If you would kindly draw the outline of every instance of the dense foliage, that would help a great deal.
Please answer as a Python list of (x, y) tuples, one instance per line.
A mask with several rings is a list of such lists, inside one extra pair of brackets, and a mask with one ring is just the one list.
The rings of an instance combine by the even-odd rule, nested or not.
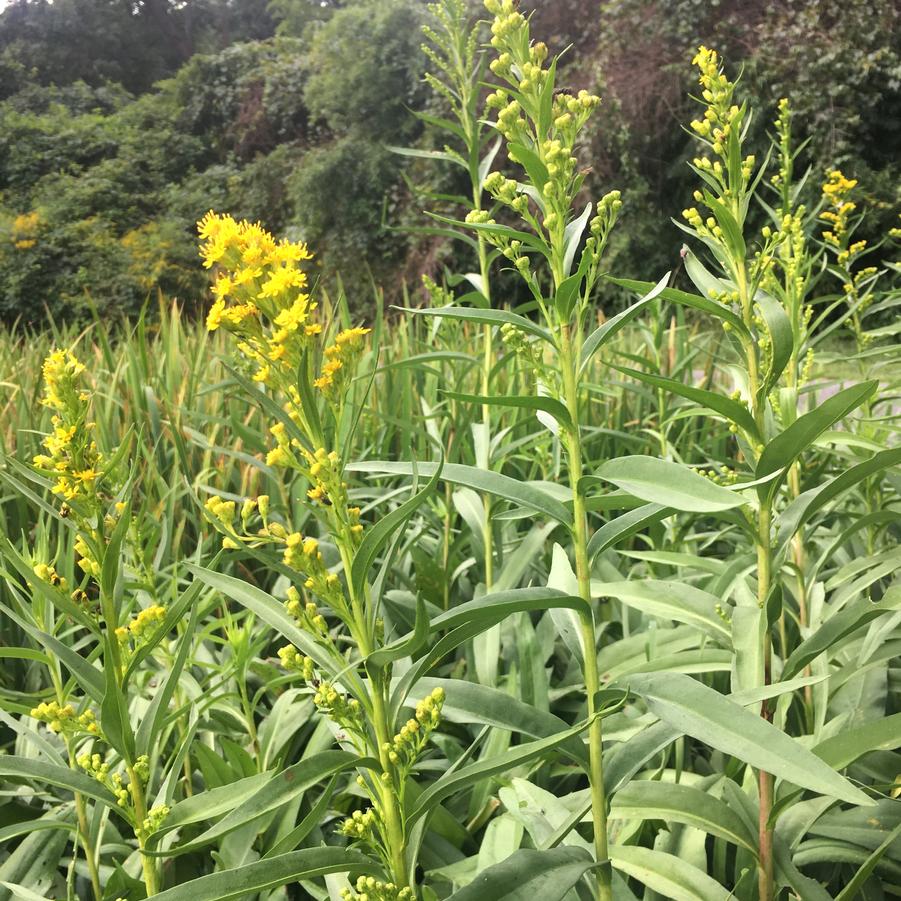
[[(474, 21), (464, 0), (439, 0), (422, 17), (426, 77), (398, 66), (341, 101), (388, 43), (396, 54), (412, 36), (397, 29), (414, 7), (401, 0), (368, 7), (272, 4), (309, 37), (240, 44), (191, 60), (159, 90), (134, 100), (111, 96), (106, 114), (58, 104), (44, 115), (69, 114), (88, 161), (112, 120), (135, 127), (125, 149), (163, 171), (179, 156), (207, 161), (184, 192), (157, 185), (184, 218), (196, 200), (225, 199), (227, 209), (199, 215), (190, 243), (154, 224), (162, 257), (121, 238), (135, 277), (154, 287), (154, 263), (208, 279), (202, 319), (165, 300), (129, 325), (96, 311), (85, 329), (54, 314), (44, 332), (17, 325), (0, 339), (0, 593), (0, 900), (319, 901), (887, 901), (901, 886), (901, 550), (900, 228), (880, 228), (880, 211), (845, 168), (808, 169), (804, 119), (787, 96), (762, 120), (751, 87), (705, 44), (690, 58), (694, 93), (684, 118), (687, 159), (675, 223), (678, 268), (661, 271), (648, 251), (636, 279), (620, 269), (648, 233), (629, 238), (629, 201), (584, 165), (603, 100), (573, 80), (537, 29), (565, 22), (569, 3), (528, 19), (513, 0), (485, 0), (491, 30)], [(389, 312), (375, 283), (369, 305), (336, 289), (303, 235), (335, 240), (353, 216), (357, 245), (334, 244), (328, 258), (358, 283), (386, 249), (362, 188), (377, 179), (388, 194), (397, 158), (409, 164), (407, 189), (427, 210), (398, 242), (428, 242), (443, 279), (422, 278), (426, 303)], [(154, 210), (141, 170), (110, 173), (103, 158), (76, 174), (43, 169), (45, 205), (77, 186), (134, 223)], [(286, 184), (285, 217), (307, 202), (308, 225), (279, 236), (228, 208)], [(163, 99), (182, 112), (171, 155), (140, 143), (137, 126)], [(15, 252), (37, 251), (50, 227), (36, 206), (10, 221)], [(300, 78), (305, 103), (291, 107), (280, 85)], [(302, 164), (283, 183), (272, 170), (297, 152)], [(390, 128), (378, 138), (360, 123), (375, 110)], [(330, 166), (354, 177), (329, 192)], [(316, 65), (295, 70), (299, 45)]]
[[(448, 101), (426, 90), (421, 79), (428, 67), (417, 25), (427, 17), (424, 0), (352, 0), (336, 4), (303, 0), (213, 0), (130, 2), (123, 0), (14, 0), (0, 14), (0, 318), (42, 322), (47, 314), (84, 319), (91, 304), (105, 313), (133, 315), (159, 291), (195, 309), (204, 283), (197, 258), (186, 249), (194, 221), (212, 206), (313, 242), (328, 280), (340, 271), (354, 307), (366, 313), (372, 277), (394, 301), (424, 273), (440, 280), (443, 265), (459, 269), (462, 257), (439, 236), (410, 230), (421, 225), (422, 190), (455, 192), (455, 175), (446, 168), (425, 167), (387, 150), (391, 144), (442, 150), (431, 130), (418, 128), (410, 109), (443, 117)], [(789, 87), (811, 143), (803, 155), (818, 177), (827, 166), (838, 165), (867, 186), (872, 237), (885, 232), (896, 198), (901, 55), (890, 37), (899, 30), (897, 6), (889, 0), (848, 3), (797, 0), (774, 11), (769, 3), (627, 0), (598, 4), (570, 1), (535, 5), (535, 25), (558, 46), (572, 45), (560, 62), (565, 83), (602, 94), (605, 106), (586, 131), (578, 156), (589, 167), (585, 196), (619, 187), (630, 227), (614, 239), (618, 270), (639, 277), (646, 265), (671, 269), (680, 247), (666, 220), (677, 215), (689, 184), (683, 164), (692, 154), (690, 139), (678, 128), (687, 113), (687, 62), (699, 42), (713, 42), (745, 67), (742, 85), (758, 111), (748, 145), (763, 154), (776, 101)]]

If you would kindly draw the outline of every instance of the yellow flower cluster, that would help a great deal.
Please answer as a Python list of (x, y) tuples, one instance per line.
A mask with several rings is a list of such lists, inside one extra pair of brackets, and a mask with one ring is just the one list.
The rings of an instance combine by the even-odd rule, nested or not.
[(116, 635), (121, 645), (128, 645), (132, 642), (138, 647), (148, 641), (165, 619), (167, 612), (167, 607), (160, 605), (153, 605), (140, 611), (130, 622), (127, 627), (123, 626), (116, 629)]
[[(305, 538), (299, 533), (290, 533), (285, 540), (284, 561), (286, 565), (306, 576), (304, 587), (318, 596), (325, 603), (334, 608), (336, 612), (343, 613), (347, 607), (339, 577), (327, 569), (317, 540), (309, 537)], [(289, 611), (298, 618), (302, 611), (300, 607), (296, 605), (294, 597), (289, 594), (288, 605)], [(314, 614), (312, 625), (318, 630), (320, 625)]]
[[(820, 215), (820, 219), (832, 227), (823, 231), (822, 236), (826, 243), (839, 250), (839, 261), (840, 265), (848, 262), (851, 255), (847, 246), (851, 215), (858, 206), (849, 198), (858, 184), (858, 180), (846, 178), (840, 170), (832, 170), (827, 173), (826, 180), (822, 187), (823, 200), (826, 207)], [(855, 244), (855, 254), (865, 249), (866, 242), (862, 241)]]
[(30, 711), (30, 717), (46, 723), (51, 731), (71, 736), (76, 734), (85, 733), (93, 735), (100, 735), (100, 730), (92, 710), (88, 708), (82, 714), (77, 714), (73, 706), (69, 705), (62, 706), (57, 701), (43, 702)]
[(80, 767), (99, 782), (106, 784), (109, 777), (110, 766), (99, 753), (86, 753), (79, 756), (76, 761)]
[(37, 234), (41, 221), (40, 215), (36, 210), (26, 213), (17, 215), (13, 221), (11, 239), (16, 249), (25, 250), (34, 247), (37, 243)]
[(95, 441), (89, 436), (94, 424), (87, 421), (89, 395), (82, 390), (80, 379), (85, 367), (70, 350), (56, 349), (46, 358), (43, 365), (44, 394), (40, 402), (54, 411), (51, 421), (54, 430), (43, 441), (47, 453), (36, 455), (33, 460), (35, 466), (57, 479), (51, 489), (67, 502), (97, 504), (97, 484), (102, 472), (103, 460)]
[[(705, 105), (703, 116), (691, 122), (691, 128), (719, 159), (711, 160), (708, 156), (696, 158), (692, 161), (696, 168), (719, 183), (724, 197), (729, 197), (746, 187), (751, 178), (756, 161), (754, 156), (748, 156), (741, 163), (739, 172), (741, 184), (730, 184), (729, 145), (731, 141), (739, 141), (743, 114), (743, 110), (733, 103), (734, 85), (724, 73), (717, 52), (701, 45), (691, 63), (698, 68), (702, 100)], [(683, 211), (683, 217), (703, 235), (704, 227), (695, 220), (701, 219), (696, 210)], [(709, 218), (704, 225), (716, 237), (716, 223), (710, 224)], [(695, 200), (702, 201), (702, 192), (695, 192)]]
[(793, 158), (791, 151), (791, 124), (792, 112), (788, 98), (781, 98), (778, 104), (778, 112), (775, 124), (778, 137), (780, 154), (779, 158), (780, 166), (778, 173), (773, 175), (770, 180), (773, 186), (780, 190), (784, 189), (791, 183)]
[(74, 544), (74, 549), (77, 556), (77, 564), (84, 573), (95, 578), (99, 578), (101, 573), (101, 565), (99, 560), (96, 555), (94, 550), (88, 542), (83, 534), (79, 534), (76, 538)]
[(256, 366), (254, 379), (267, 383), (280, 381), (271, 367), (280, 362), (291, 375), (296, 371), (310, 337), (319, 334), (322, 326), (312, 320), (316, 305), (306, 292), (307, 275), (298, 264), (313, 258), (305, 244), (286, 240), (278, 241), (258, 223), (240, 222), (211, 211), (197, 224), (202, 243), (200, 252), (205, 268), (219, 267), (213, 290), (215, 301), (208, 314), (207, 327), (212, 331), (222, 327), (238, 336), (238, 348), (246, 358)]
[(326, 715), (347, 732), (358, 737), (364, 736), (367, 729), (362, 718), (362, 708), (358, 701), (339, 692), (331, 683), (321, 682), (314, 695), (313, 701), (318, 710)]
[(370, 838), (377, 827), (378, 820), (375, 808), (370, 808), (364, 812), (356, 809), (350, 817), (345, 819), (339, 828), (341, 834), (350, 838), (364, 841)]
[(58, 587), (64, 590), (68, 587), (67, 580), (59, 575), (54, 566), (44, 563), (38, 563), (33, 566), (33, 571), (38, 578), (54, 587)]
[(336, 336), (333, 344), (326, 348), (320, 377), (314, 380), (313, 384), (328, 396), (337, 397), (351, 378), (356, 364), (363, 349), (363, 339), (371, 330), (367, 328), (356, 327), (341, 331)]
[(838, 169), (828, 171), (822, 190), (825, 209), (820, 214), (820, 219), (831, 227), (821, 232), (828, 249), (834, 253), (836, 262), (844, 277), (842, 289), (848, 304), (853, 310), (849, 320), (851, 328), (861, 346), (865, 346), (871, 337), (862, 330), (861, 317), (873, 301), (874, 293), (863, 284), (878, 272), (875, 266), (862, 267), (853, 272), (855, 263), (867, 250), (867, 240), (851, 241), (854, 225), (850, 218), (858, 206), (850, 197), (858, 184), (858, 180), (845, 177)]

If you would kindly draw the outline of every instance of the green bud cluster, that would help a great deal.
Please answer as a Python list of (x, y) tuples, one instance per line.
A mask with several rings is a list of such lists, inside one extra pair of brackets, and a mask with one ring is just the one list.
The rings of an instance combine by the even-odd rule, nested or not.
[(110, 765), (103, 760), (102, 756), (98, 753), (90, 754), (86, 753), (79, 756), (76, 761), (79, 766), (89, 775), (96, 779), (100, 783), (106, 784), (109, 777)]
[(537, 340), (531, 340), (515, 325), (511, 323), (504, 323), (499, 330), (502, 341), (509, 351), (521, 357), (531, 369), (534, 376), (538, 378), (542, 372), (544, 363), (542, 349)]
[(378, 827), (378, 816), (374, 808), (370, 808), (365, 811), (355, 810), (352, 815), (344, 820), (338, 830), (343, 836), (359, 841), (367, 842), (371, 841), (374, 833)]
[(299, 674), (303, 680), (309, 682), (313, 680), (315, 672), (313, 659), (303, 655), (292, 645), (287, 645), (279, 649), (278, 654), (283, 668), (290, 672), (294, 672)]
[(166, 805), (155, 805), (147, 814), (142, 823), (135, 828), (135, 834), (139, 839), (144, 840), (159, 829), (170, 812), (170, 808)]
[(342, 901), (414, 901), (414, 892), (409, 887), (399, 888), (393, 883), (380, 881), (371, 876), (361, 876), (357, 880), (353, 889), (343, 889), (341, 895)]
[(322, 682), (317, 688), (313, 698), (314, 703), (319, 710), (344, 730), (359, 738), (366, 736), (366, 728), (360, 703), (355, 698), (350, 698), (340, 692), (330, 682)]
[(384, 744), (382, 750), (389, 761), (402, 775), (406, 775), (415, 763), (428, 741), (430, 736), (440, 723), (440, 716), (445, 697), (445, 691), (440, 687), (433, 690), (428, 696), (418, 703), (413, 717), (409, 719), (391, 741)]

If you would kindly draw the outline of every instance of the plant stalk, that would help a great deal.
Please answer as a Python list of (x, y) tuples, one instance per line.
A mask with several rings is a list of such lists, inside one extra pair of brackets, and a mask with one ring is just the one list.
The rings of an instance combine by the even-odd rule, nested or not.
[(567, 430), (566, 444), (573, 501), (575, 563), (580, 596), (586, 604), (580, 612), (580, 627), (583, 649), (588, 715), (591, 720), (589, 727), (589, 768), (596, 861), (604, 864), (597, 872), (597, 901), (613, 901), (611, 871), (608, 863), (607, 810), (603, 771), (602, 741), (603, 737), (601, 718), (596, 716), (596, 696), (600, 688), (593, 612), (591, 605), (590, 568), (588, 553), (588, 534), (586, 509), (580, 488), (582, 476), (582, 449), (578, 423), (578, 391), (575, 360), (568, 324), (561, 327), (561, 360), (565, 400), (573, 427)]

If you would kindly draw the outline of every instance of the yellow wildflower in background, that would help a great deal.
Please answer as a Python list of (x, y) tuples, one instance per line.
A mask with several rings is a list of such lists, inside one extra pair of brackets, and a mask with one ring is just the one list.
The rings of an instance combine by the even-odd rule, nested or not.
[(38, 211), (32, 211), (27, 213), (17, 215), (13, 220), (11, 240), (16, 248), (20, 250), (30, 249), (37, 244), (37, 233), (42, 220)]
[(872, 338), (863, 330), (862, 319), (863, 315), (873, 302), (875, 296), (871, 285), (865, 284), (878, 272), (875, 266), (856, 267), (857, 262), (867, 251), (867, 240), (851, 241), (857, 222), (851, 219), (858, 206), (852, 199), (859, 180), (848, 178), (838, 169), (828, 171), (822, 189), (824, 209), (820, 214), (820, 220), (830, 227), (822, 230), (822, 237), (827, 249), (833, 253), (842, 281), (842, 290), (851, 312), (848, 322), (860, 347), (865, 347)]

